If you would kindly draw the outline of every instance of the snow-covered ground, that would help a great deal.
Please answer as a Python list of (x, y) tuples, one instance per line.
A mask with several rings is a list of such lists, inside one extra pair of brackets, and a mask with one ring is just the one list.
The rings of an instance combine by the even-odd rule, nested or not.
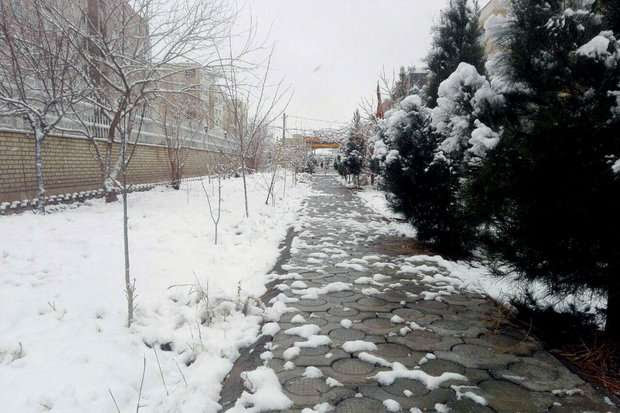
[[(28, 213), (0, 218), (0, 410), (8, 412), (115, 412), (117, 403), (121, 412), (135, 411), (139, 396), (143, 411), (172, 412), (213, 412), (217, 410), (221, 382), (232, 366), (240, 347), (251, 343), (257, 336), (261, 317), (240, 311), (249, 297), (257, 297), (264, 292), (268, 272), (279, 254), (278, 245), (293, 222), (309, 187), (302, 183), (292, 186), (289, 177), (284, 200), (281, 178), (277, 183), (277, 198), (275, 206), (265, 204), (268, 176), (249, 176), (250, 218), (244, 218), (242, 181), (238, 179), (223, 180), (223, 200), (218, 245), (213, 244), (214, 228), (200, 182), (185, 183), (180, 191), (163, 188), (129, 195), (131, 270), (138, 294), (135, 324), (126, 329), (126, 303), (123, 288), (122, 208), (120, 203), (106, 204), (101, 200), (90, 201), (85, 205), (41, 216)], [(204, 181), (210, 191), (215, 191), (214, 185)]]
[(385, 192), (369, 187), (365, 187), (364, 190), (356, 193), (365, 203), (368, 207), (377, 213), (390, 219), (397, 219), (401, 220), (405, 219), (403, 214), (393, 211), (389, 206)]

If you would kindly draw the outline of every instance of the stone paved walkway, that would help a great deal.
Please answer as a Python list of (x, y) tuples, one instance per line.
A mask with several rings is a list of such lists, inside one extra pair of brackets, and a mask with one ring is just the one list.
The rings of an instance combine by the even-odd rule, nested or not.
[[(385, 234), (386, 220), (370, 210), (349, 190), (340, 185), (333, 176), (316, 176), (313, 183), (314, 194), (306, 201), (303, 212), (304, 228), (296, 228), (290, 254), (285, 254), (277, 269), (283, 276), (272, 285), (264, 300), (291, 300), (287, 305), (298, 310), (283, 315), (279, 323), (280, 330), (274, 337), (264, 336), (238, 360), (221, 394), (224, 411), (231, 406), (242, 390), (238, 374), (264, 363), (276, 372), (285, 393), (295, 403), (291, 413), (327, 402), (335, 412), (380, 412), (384, 411), (439, 412), (618, 412), (616, 408), (605, 402), (604, 397), (566, 368), (523, 331), (506, 323), (495, 303), (479, 294), (456, 290), (449, 281), (449, 271), (436, 260), (393, 254), (385, 245), (402, 245), (402, 238)], [(318, 346), (304, 347), (298, 343), (317, 341)], [(366, 343), (349, 343), (346, 351), (342, 344), (357, 340)]]

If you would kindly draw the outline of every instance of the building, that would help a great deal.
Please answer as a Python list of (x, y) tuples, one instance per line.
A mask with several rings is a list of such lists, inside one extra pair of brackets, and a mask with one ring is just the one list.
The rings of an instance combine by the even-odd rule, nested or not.
[[(496, 16), (505, 16), (508, 12), (508, 0), (489, 0), (484, 6), (481, 10), (480, 15), (479, 22), (480, 20), (480, 26), (484, 29), (487, 23), (491, 17)], [(484, 45), (486, 54), (492, 53), (497, 46), (490, 41), (486, 40)]]
[(494, 15), (501, 15), (503, 16), (507, 14), (507, 3), (506, 5), (507, 0), (489, 0), (482, 8), (480, 14), (480, 23), (483, 28), (489, 18)]
[[(220, 84), (221, 75), (215, 71), (203, 68), (192, 63), (183, 63), (166, 65), (160, 78), (158, 87), (166, 92), (160, 94), (153, 105), (150, 118), (160, 125), (155, 125), (155, 129), (151, 131), (155, 136), (144, 135), (143, 142), (150, 138), (152, 143), (161, 144), (167, 132), (165, 126), (168, 116), (172, 115), (177, 123), (181, 123), (183, 144), (190, 147), (227, 152), (235, 151), (238, 146), (231, 128), (230, 121), (231, 115), (227, 109), (226, 100)], [(241, 116), (247, 117), (247, 110), (241, 110)]]

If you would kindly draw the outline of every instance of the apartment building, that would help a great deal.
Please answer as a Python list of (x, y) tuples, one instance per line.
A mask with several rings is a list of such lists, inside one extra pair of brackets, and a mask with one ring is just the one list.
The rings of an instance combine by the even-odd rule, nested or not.
[[(484, 29), (488, 21), (494, 16), (504, 16), (507, 14), (509, 5), (508, 2), (510, 0), (489, 0), (481, 10), (480, 17), (480, 26)], [(491, 54), (497, 46), (491, 41), (487, 39), (484, 43), (485, 51), (487, 55)]]
[[(153, 136), (144, 136), (153, 139), (150, 143), (160, 144), (167, 132), (165, 128), (172, 118), (177, 125), (181, 123), (185, 144), (190, 147), (228, 152), (233, 151), (239, 146), (236, 140), (235, 127), (232, 110), (227, 103), (222, 85), (222, 75), (216, 70), (203, 68), (193, 63), (169, 64), (163, 68), (158, 87), (161, 91), (152, 107), (151, 118), (158, 124)], [(239, 102), (237, 115), (244, 123), (247, 117), (247, 109)]]

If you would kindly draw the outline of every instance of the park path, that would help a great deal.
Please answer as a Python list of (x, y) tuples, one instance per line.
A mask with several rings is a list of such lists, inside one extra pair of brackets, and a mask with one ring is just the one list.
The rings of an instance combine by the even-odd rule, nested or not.
[(424, 255), (411, 246), (413, 242), (388, 233), (386, 220), (366, 207), (361, 200), (329, 174), (313, 177), (313, 191), (304, 204), (299, 225), (287, 237), (288, 247), (274, 271), (280, 275), (263, 298), (266, 302), (285, 301), (295, 311), (284, 314), (279, 321), (280, 330), (272, 336), (265, 335), (239, 358), (224, 386), (221, 402), (226, 412), (244, 390), (239, 374), (264, 363), (275, 371), (285, 394), (295, 403), (289, 412), (299, 412), (326, 402), (336, 412), (484, 412), (618, 412), (602, 395), (571, 372), (524, 331), (510, 324), (493, 301), (479, 294), (455, 288), (450, 272), (441, 261)]

